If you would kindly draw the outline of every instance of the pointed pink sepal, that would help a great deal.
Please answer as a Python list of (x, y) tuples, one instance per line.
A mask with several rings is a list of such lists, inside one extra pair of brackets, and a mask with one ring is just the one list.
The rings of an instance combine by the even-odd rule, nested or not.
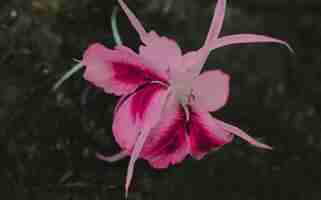
[(222, 121), (216, 119), (217, 123), (224, 129), (229, 132), (230, 132), (246, 141), (252, 145), (257, 147), (260, 148), (271, 150), (274, 149), (271, 146), (264, 144), (256, 140), (240, 129), (232, 125), (226, 123)]

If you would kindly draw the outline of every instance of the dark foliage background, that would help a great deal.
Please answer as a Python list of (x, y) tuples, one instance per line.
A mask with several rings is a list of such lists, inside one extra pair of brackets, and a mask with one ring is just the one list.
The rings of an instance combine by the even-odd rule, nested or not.
[[(194, 199), (298, 200), (319, 200), (321, 196), (321, 159), (321, 115), (321, 48), (321, 2), (317, 0), (251, 0), (243, 1), (229, 0), (223, 34), (246, 32), (262, 33), (286, 40), (294, 47), (296, 54), (292, 55), (284, 48), (277, 45), (246, 45), (223, 48), (212, 53), (206, 66), (223, 69), (232, 76), (230, 101), (226, 107), (214, 114), (225, 121), (237, 124), (254, 136), (275, 147), (275, 151), (267, 152), (256, 149), (238, 139), (218, 152), (214, 152), (201, 161), (189, 159), (179, 165), (160, 172), (152, 169), (143, 161), (138, 161), (130, 199)], [(109, 21), (116, 0), (1, 0), (0, 5), (0, 167), (0, 199), (82, 200), (124, 199), (123, 186), (128, 160), (110, 164), (99, 161), (93, 156), (96, 151), (107, 153), (117, 152), (118, 148), (111, 134), (112, 110), (116, 99), (88, 85), (79, 72), (56, 92), (49, 91), (53, 84), (73, 63), (71, 58), (81, 58), (83, 50), (93, 42), (98, 41), (112, 47), (113, 43)], [(206, 35), (215, 0), (127, 0), (130, 6), (148, 28), (156, 29), (159, 33), (176, 39), (185, 51), (199, 47)], [(128, 47), (137, 48), (138, 37), (122, 12), (119, 16), (120, 31)]]

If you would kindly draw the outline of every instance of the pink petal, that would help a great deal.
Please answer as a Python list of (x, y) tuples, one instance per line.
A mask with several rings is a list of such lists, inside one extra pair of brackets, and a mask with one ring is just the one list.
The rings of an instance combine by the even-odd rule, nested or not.
[(141, 56), (150, 62), (155, 69), (154, 70), (162, 74), (167, 77), (168, 76), (168, 72), (175, 72), (175, 68), (179, 68), (181, 67), (182, 59), (182, 52), (180, 48), (174, 40), (164, 37), (159, 37), (155, 32), (155, 34), (151, 40), (144, 46), (144, 45), (140, 46), (139, 51), (140, 56)]
[(190, 51), (183, 55), (183, 62), (182, 67), (187, 73), (190, 77), (194, 77), (198, 76), (202, 69), (208, 57), (210, 52), (209, 50), (205, 48), (202, 48), (196, 51)]
[(146, 33), (147, 34), (144, 28), (140, 22), (134, 14), (128, 7), (124, 2), (123, 0), (118, 0), (119, 3), (121, 7), (126, 14), (130, 22), (135, 29), (139, 35), (142, 41), (144, 41), (144, 37), (146, 37)]
[(148, 44), (155, 36), (155, 32), (152, 31), (147, 33), (144, 28), (143, 26), (138, 19), (134, 14), (128, 7), (124, 2), (123, 0), (118, 0), (119, 3), (121, 7), (127, 16), (130, 22), (135, 29), (139, 35), (141, 40), (144, 44)]
[(225, 15), (226, 4), (226, 0), (218, 0), (216, 5), (215, 8), (214, 15), (207, 36), (206, 40), (203, 47), (196, 51), (192, 51), (187, 53), (183, 56), (183, 66), (187, 72), (188, 72), (192, 75), (189, 76), (197, 76), (200, 72), (208, 57), (210, 52), (210, 50), (209, 46), (216, 40), (220, 33), (222, 28)]
[(122, 149), (130, 154), (130, 153), (133, 148), (138, 136), (140, 132), (139, 123), (136, 122), (136, 116), (132, 116), (131, 109), (134, 105), (132, 99), (133, 95), (129, 97), (119, 105), (117, 110), (115, 110), (112, 128), (113, 130), (113, 134), (117, 143)]
[(167, 116), (166, 108), (169, 102), (173, 102), (171, 97), (173, 97), (173, 95), (171, 95), (170, 90), (167, 90), (161, 101), (156, 102), (156, 104), (148, 106), (151, 107), (155, 107), (154, 109), (150, 109), (149, 112), (151, 112), (148, 117), (146, 115), (146, 120), (143, 122), (140, 135), (138, 137), (133, 149), (127, 172), (125, 188), (125, 195), (126, 199), (127, 199), (129, 188), (133, 175), (135, 162), (139, 157), (143, 157), (143, 147), (144, 149), (146, 143), (145, 142), (148, 137), (152, 134), (152, 129), (161, 121), (161, 117)]
[(152, 31), (147, 33), (137, 18), (124, 2), (121, 0), (117, 0), (129, 19), (131, 23), (136, 30), (140, 36), (141, 41), (147, 46), (140, 46), (140, 55), (142, 56), (152, 63), (155, 70), (163, 74), (163, 76), (167, 74), (168, 69), (178, 67), (181, 65), (182, 53), (180, 48), (174, 40), (169, 39), (165, 37), (160, 37), (156, 32)]
[(130, 95), (125, 95), (120, 97), (118, 100), (116, 105), (114, 109), (113, 115), (114, 117), (117, 112), (121, 104), (122, 105), (123, 104), (125, 100), (131, 96), (133, 94), (128, 94)]
[(206, 39), (205, 46), (218, 37), (221, 31), (223, 25), (225, 14), (226, 4), (226, 0), (218, 0), (215, 8), (214, 15), (210, 28)]
[(146, 139), (148, 136), (152, 127), (154, 127), (159, 120), (162, 112), (163, 112), (163, 104), (165, 103), (169, 93), (166, 86), (162, 84), (154, 83), (150, 83), (139, 88), (136, 92), (131, 95), (120, 100), (117, 107), (114, 112), (113, 133), (115, 138), (117, 142), (125, 152), (131, 155), (130, 162), (128, 168), (125, 188), (127, 197), (128, 190), (133, 176), (134, 168), (135, 163), (139, 156)]
[(197, 108), (194, 105), (191, 109), (190, 118), (188, 125), (188, 130), (191, 149), (191, 154), (194, 158), (198, 159), (202, 159), (209, 151), (215, 150), (232, 141), (233, 135), (228, 132), (221, 127), (212, 117), (209, 113)]
[(95, 85), (104, 89), (108, 93), (113, 93), (117, 95), (124, 95), (134, 91), (136, 89), (141, 85), (147, 82), (152, 81), (161, 81), (165, 82), (165, 80), (156, 72), (152, 70), (151, 65), (128, 48), (123, 46), (118, 47), (114, 50), (109, 49), (100, 44), (92, 44), (86, 51), (83, 57), (82, 63), (87, 66), (84, 75), (85, 79), (91, 82)]
[(231, 35), (225, 36), (213, 41), (211, 45), (210, 43), (210, 48), (213, 50), (221, 47), (230, 45), (234, 44), (249, 43), (278, 43), (284, 45), (293, 53), (294, 51), (290, 46), (289, 44), (284, 41), (267, 36), (262, 35), (250, 34), (234, 34), (236, 35)]
[(215, 119), (216, 122), (225, 130), (243, 139), (252, 145), (257, 147), (260, 148), (267, 149), (271, 150), (273, 148), (256, 140), (252, 137), (250, 136), (240, 129), (232, 125), (226, 123), (222, 121)]
[(193, 81), (193, 94), (195, 98), (195, 104), (200, 107), (209, 112), (218, 110), (226, 104), (229, 94), (229, 83), (230, 77), (226, 74), (220, 70), (212, 70), (203, 73)]
[(161, 111), (162, 110), (161, 106), (167, 95), (168, 91), (164, 85), (154, 83), (143, 86), (139, 89), (135, 93), (124, 99), (119, 104), (117, 109), (114, 113), (113, 132), (115, 139), (122, 149), (128, 151), (126, 152), (131, 152), (142, 129), (146, 126), (155, 124), (155, 120), (157, 121)]
[(122, 0), (118, 0), (120, 5), (128, 17), (131, 23), (136, 30), (140, 36), (141, 41), (145, 44), (140, 47), (139, 52), (140, 50), (140, 55), (150, 62), (151, 62), (154, 69), (164, 77), (168, 77), (168, 72), (174, 73), (174, 76), (177, 70), (176, 68), (180, 68), (182, 64), (182, 53), (180, 48), (175, 41), (165, 37), (160, 37), (156, 32), (152, 31), (147, 33), (139, 21), (133, 13)]
[(153, 127), (158, 123), (163, 112), (163, 106), (168, 99), (169, 91), (164, 85), (153, 83), (155, 84), (149, 84), (142, 88), (119, 105), (119, 108), (116, 110), (115, 115), (113, 127), (113, 132), (117, 142), (125, 151), (131, 154), (131, 156), (128, 168), (127, 173), (125, 188), (127, 197), (129, 187), (133, 176), (134, 168), (135, 163), (141, 154), (142, 149), (146, 139), (149, 135)]
[(171, 100), (165, 107), (166, 111), (164, 113), (162, 118), (155, 128), (152, 129), (150, 134), (147, 139), (142, 152), (142, 157), (148, 161), (154, 168), (161, 169), (167, 168), (170, 164), (171, 166), (180, 162), (188, 155), (189, 151), (189, 145), (186, 132), (186, 114), (183, 109), (178, 103), (175, 98)]
[(150, 132), (150, 129), (144, 129), (146, 130), (142, 130), (140, 135), (138, 137), (133, 149), (129, 164), (128, 166), (126, 179), (125, 186), (125, 197), (127, 200), (129, 188), (133, 177), (135, 163), (140, 155), (141, 152), (144, 144)]

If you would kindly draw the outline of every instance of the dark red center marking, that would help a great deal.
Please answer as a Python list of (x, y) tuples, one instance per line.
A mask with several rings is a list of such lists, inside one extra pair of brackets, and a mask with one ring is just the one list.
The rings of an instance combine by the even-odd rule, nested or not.
[(112, 65), (114, 72), (115, 73), (114, 78), (120, 81), (130, 84), (141, 84), (147, 81), (160, 81), (165, 82), (163, 79), (153, 72), (147, 69), (145, 69), (141, 66), (129, 64), (130, 63), (113, 62)]
[(196, 113), (191, 111), (190, 114), (190, 120), (187, 126), (190, 139), (191, 143), (192, 151), (195, 153), (205, 153), (224, 144), (224, 142), (220, 141), (216, 138), (215, 137), (213, 130), (211, 130), (203, 124), (198, 114)]

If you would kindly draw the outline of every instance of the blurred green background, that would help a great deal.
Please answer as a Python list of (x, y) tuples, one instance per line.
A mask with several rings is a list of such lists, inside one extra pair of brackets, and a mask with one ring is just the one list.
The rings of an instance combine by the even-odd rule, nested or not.
[[(286, 48), (273, 44), (232, 46), (215, 50), (206, 64), (207, 68), (220, 68), (231, 75), (231, 97), (227, 106), (214, 115), (225, 121), (239, 126), (255, 137), (273, 146), (276, 150), (269, 152), (259, 150), (236, 138), (233, 143), (199, 161), (188, 159), (181, 164), (162, 171), (153, 170), (145, 161), (138, 161), (129, 199), (170, 200), (174, 199), (269, 200), (321, 200), (321, 48), (321, 2), (317, 0), (251, 0), (243, 1), (229, 0), (222, 35), (242, 32), (261, 33), (288, 41), (296, 51), (295, 55), (288, 52)], [(57, 79), (74, 64), (72, 58), (81, 58), (83, 52), (89, 44), (99, 41), (110, 47), (114, 45), (109, 22), (112, 10), (117, 5), (116, 0), (1, 0), (0, 5), (0, 181), (0, 198), (4, 200), (18, 199), (43, 200), (77, 200), (124, 199), (124, 183), (128, 160), (112, 164), (97, 160), (93, 154), (97, 151), (108, 154), (119, 151), (111, 133), (112, 113), (116, 98), (106, 94), (85, 82), (80, 71), (68, 81), (56, 92), (49, 91)], [(148, 29), (154, 29), (161, 34), (176, 39), (185, 52), (200, 47), (205, 38), (216, 0), (127, 0), (129, 5)], [(122, 12), (119, 12), (119, 29), (126, 45), (136, 50), (139, 43), (137, 35)]]

